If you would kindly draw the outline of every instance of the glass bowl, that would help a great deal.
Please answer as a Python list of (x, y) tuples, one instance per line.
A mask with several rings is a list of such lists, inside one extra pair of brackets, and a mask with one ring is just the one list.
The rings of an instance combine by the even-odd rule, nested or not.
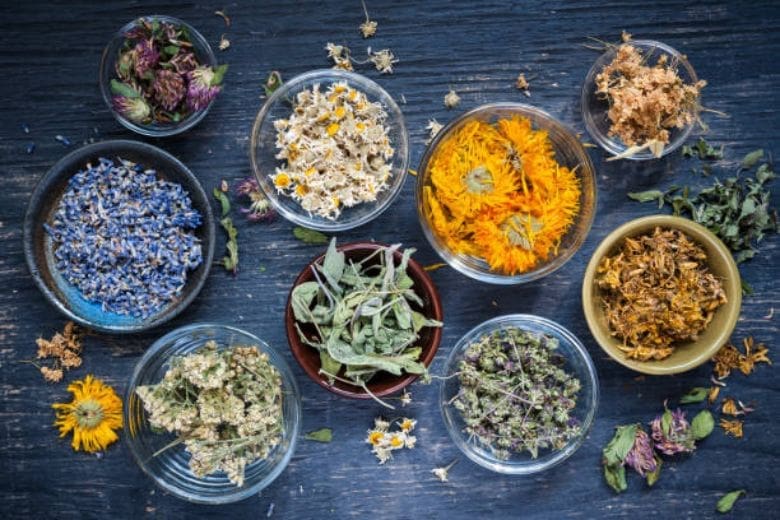
[(166, 124), (154, 123), (145, 125), (134, 122), (126, 118), (115, 109), (112, 102), (110, 83), (116, 76), (115, 68), (119, 53), (126, 39), (125, 34), (138, 24), (142, 20), (154, 20), (163, 21), (186, 28), (189, 33), (193, 46), (193, 51), (200, 63), (212, 67), (217, 67), (217, 59), (207, 40), (193, 27), (180, 19), (163, 15), (151, 15), (138, 18), (123, 26), (111, 39), (105, 48), (102, 55), (99, 70), (99, 84), (102, 96), (112, 114), (121, 125), (139, 134), (152, 137), (164, 137), (179, 134), (195, 126), (205, 117), (216, 98), (211, 101), (207, 107), (199, 111), (192, 113), (178, 122)]
[[(339, 70), (323, 69), (304, 73), (285, 83), (269, 97), (258, 113), (253, 126), (250, 150), (250, 159), (252, 168), (261, 188), (277, 211), (288, 220), (303, 227), (331, 232), (341, 231), (354, 228), (369, 222), (386, 210), (399, 194), (407, 174), (408, 164), (408, 135), (403, 116), (398, 106), (389, 94), (375, 82), (359, 74)], [(377, 200), (345, 208), (336, 220), (331, 220), (309, 213), (290, 197), (279, 194), (269, 177), (283, 161), (276, 159), (276, 131), (273, 121), (289, 117), (292, 107), (292, 102), (297, 94), (318, 84), (324, 89), (338, 81), (345, 81), (351, 86), (365, 93), (369, 101), (381, 103), (388, 116), (385, 122), (391, 145), (395, 151), (391, 161), (392, 176), (388, 187), (377, 195)]]
[[(133, 457), (144, 472), (151, 477), (158, 486), (177, 497), (196, 503), (219, 504), (241, 500), (257, 493), (278, 477), (288, 464), (294, 451), (301, 424), (301, 397), (291, 369), (283, 357), (266, 343), (250, 333), (229, 326), (205, 323), (185, 326), (170, 332), (156, 341), (138, 362), (132, 374), (125, 398), (124, 422), (127, 433), (125, 437)], [(157, 433), (151, 429), (142, 402), (135, 392), (139, 386), (157, 383), (163, 378), (172, 357), (189, 354), (203, 346), (209, 340), (216, 341), (220, 350), (235, 345), (255, 345), (269, 356), (270, 362), (280, 372), (283, 389), (283, 427), (282, 440), (266, 459), (256, 461), (246, 466), (244, 486), (239, 487), (230, 482), (225, 473), (219, 472), (200, 478), (191, 473), (188, 465), (190, 457), (181, 444), (166, 450), (154, 457), (156, 452), (172, 442), (176, 437), (170, 433)]]
[[(548, 319), (532, 315), (515, 314), (497, 317), (482, 323), (465, 334), (453, 348), (446, 362), (444, 373), (445, 377), (441, 385), (439, 402), (444, 423), (454, 443), (472, 461), (492, 471), (505, 474), (524, 475), (541, 472), (563, 462), (581, 446), (593, 422), (599, 401), (598, 379), (594, 364), (582, 343), (570, 332), (560, 325)], [(566, 359), (565, 369), (580, 380), (581, 386), (573, 416), (581, 425), (581, 433), (569, 441), (561, 450), (540, 452), (538, 458), (532, 458), (528, 453), (514, 454), (507, 460), (499, 460), (488, 449), (466, 435), (463, 430), (465, 424), (459, 412), (449, 403), (459, 392), (459, 380), (455, 376), (468, 346), (487, 333), (506, 328), (519, 328), (538, 334), (547, 334), (559, 340), (558, 352)]]
[[(595, 169), (586, 151), (573, 131), (544, 111), (528, 105), (516, 103), (496, 103), (483, 105), (463, 114), (446, 125), (434, 138), (423, 155), (418, 172), (416, 199), (418, 214), (424, 234), (435, 250), (451, 267), (472, 278), (489, 283), (507, 285), (527, 283), (550, 274), (566, 263), (581, 246), (591, 227), (596, 209), (597, 198)], [(580, 210), (575, 220), (562, 239), (557, 253), (531, 271), (513, 275), (508, 275), (493, 271), (484, 259), (452, 251), (434, 232), (429, 221), (423, 195), (425, 187), (430, 185), (429, 165), (440, 143), (454, 131), (471, 121), (478, 120), (492, 123), (513, 116), (521, 116), (530, 119), (535, 130), (542, 129), (547, 131), (552, 144), (557, 162), (570, 168), (576, 168), (581, 183)]]
[[(586, 76), (581, 95), (581, 112), (587, 130), (592, 139), (611, 155), (619, 155), (627, 150), (628, 146), (618, 137), (609, 137), (608, 132), (611, 124), (608, 115), (609, 105), (607, 100), (597, 97), (595, 81), (601, 70), (615, 58), (618, 46), (612, 46), (596, 60)], [(686, 84), (696, 83), (698, 79), (694, 70), (684, 55), (673, 48), (663, 43), (650, 40), (631, 40), (629, 43), (638, 49), (649, 59), (667, 55), (670, 63), (677, 63), (678, 74)], [(669, 143), (664, 147), (661, 157), (670, 154), (681, 146), (687, 139), (695, 126), (695, 122), (681, 128), (671, 128)], [(644, 149), (626, 158), (633, 160), (649, 160), (658, 158), (648, 149)]]

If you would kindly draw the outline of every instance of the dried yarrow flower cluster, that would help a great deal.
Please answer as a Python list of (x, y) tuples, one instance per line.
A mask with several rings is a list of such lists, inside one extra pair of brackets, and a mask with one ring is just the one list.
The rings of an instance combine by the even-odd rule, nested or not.
[(625, 467), (630, 467), (646, 480), (651, 487), (658, 480), (663, 462), (661, 455), (672, 456), (677, 454), (693, 452), (696, 448), (696, 442), (708, 437), (714, 428), (714, 418), (708, 410), (703, 410), (696, 415), (691, 422), (687, 421), (685, 412), (680, 409), (672, 411), (665, 407), (665, 412), (650, 423), (650, 436), (641, 424), (632, 424), (617, 427), (615, 435), (604, 448), (602, 462), (606, 483), (618, 493), (624, 491), (627, 487)]
[(450, 401), (460, 413), (464, 422), (464, 432), (490, 450), (497, 459), (506, 460), (513, 454), (527, 451), (535, 459), (543, 449), (560, 450), (582, 430), (579, 421), (572, 415), (581, 386), (580, 381), (562, 368), (566, 361), (556, 351), (560, 342), (552, 336), (536, 334), (522, 329), (511, 327), (484, 334), (466, 349), (457, 374), (460, 384), (459, 392)]
[(40, 365), (39, 369), (45, 380), (49, 382), (60, 382), (64, 375), (64, 371), (81, 366), (82, 362), (81, 356), (82, 346), (80, 340), (80, 330), (74, 323), (69, 321), (65, 326), (62, 332), (58, 332), (49, 340), (42, 338), (35, 339), (38, 347), (36, 359), (41, 360), (49, 359), (53, 360), (52, 366)]
[(277, 157), (285, 162), (271, 177), (278, 191), (293, 198), (308, 212), (330, 220), (337, 219), (343, 208), (377, 200), (377, 194), (387, 189), (391, 173), (391, 160), (394, 154), (388, 134), (389, 130), (385, 123), (388, 116), (380, 102), (370, 102), (366, 94), (342, 82), (332, 83), (323, 93), (318, 84), (297, 94), (290, 118), (275, 120)]
[(283, 430), (282, 402), (283, 398), (281, 376), (269, 361), (269, 357), (255, 346), (235, 346), (220, 350), (215, 341), (208, 341), (203, 347), (194, 353), (172, 359), (168, 370), (158, 384), (140, 387), (135, 391), (142, 401), (151, 427), (174, 433), (184, 444), (191, 456), (189, 466), (195, 476), (202, 477), (218, 471), (224, 471), (232, 483), (243, 486), (245, 468), (254, 461), (267, 458), (281, 441)]
[(671, 129), (686, 127), (698, 119), (700, 91), (707, 83), (702, 80), (687, 85), (678, 73), (678, 64), (666, 54), (661, 54), (653, 66), (648, 63), (651, 57), (630, 43), (625, 43), (617, 47), (615, 57), (596, 77), (596, 94), (609, 102), (608, 117), (611, 123), (608, 134), (621, 139), (625, 145), (653, 150), (656, 156), (660, 156), (664, 145), (669, 142)]
[(140, 124), (160, 123), (165, 124), (179, 122), (191, 114), (207, 107), (220, 91), (222, 80), (227, 69), (227, 64), (214, 68), (202, 64), (194, 50), (192, 41), (187, 29), (165, 21), (143, 18), (132, 29), (127, 32), (115, 66), (116, 78), (111, 81), (114, 108), (127, 119)]
[[(380, 464), (383, 464), (392, 458), (392, 452), (403, 448), (414, 449), (416, 442), (416, 437), (410, 434), (416, 426), (417, 421), (409, 418), (403, 418), (392, 423), (378, 416), (374, 422), (374, 428), (369, 430), (366, 440), (372, 447), (372, 452), (377, 458)], [(397, 429), (393, 431), (390, 430), (391, 426), (397, 426)]]
[(199, 266), (203, 261), (200, 241), (192, 231), (202, 223), (202, 216), (192, 205), (189, 195), (179, 184), (158, 179), (156, 171), (120, 159), (116, 164), (112, 160), (101, 158), (96, 166), (89, 164), (70, 179), (51, 222), (43, 225), (53, 241), (57, 269), (68, 282), (78, 288), (86, 299), (101, 304), (104, 311), (144, 318), (153, 314), (180, 294), (187, 280), (187, 272)]
[(603, 259), (597, 270), (597, 280), (611, 333), (623, 341), (621, 348), (629, 358), (642, 361), (663, 359), (671, 355), (678, 343), (695, 340), (711, 321), (716, 310), (728, 300), (720, 282), (709, 270), (705, 251), (680, 230), (656, 228), (652, 233), (626, 238), (618, 253)]

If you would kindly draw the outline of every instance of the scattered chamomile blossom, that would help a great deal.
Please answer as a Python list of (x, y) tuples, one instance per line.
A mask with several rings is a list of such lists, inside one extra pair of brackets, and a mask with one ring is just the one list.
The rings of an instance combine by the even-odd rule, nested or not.
[(444, 97), (444, 104), (446, 108), (451, 109), (459, 105), (461, 99), (459, 95), (451, 88)]
[(404, 391), (400, 398), (400, 402), (402, 407), (405, 407), (411, 404), (412, 400), (412, 394), (406, 390), (404, 390)]
[(369, 38), (373, 36), (376, 32), (378, 25), (376, 21), (370, 20), (366, 5), (364, 0), (361, 0), (362, 6), (365, 14), (366, 20), (360, 26), (360, 31), (364, 38)]
[(427, 124), (426, 128), (429, 132), (429, 137), (426, 141), (426, 144), (430, 144), (435, 137), (442, 129), (444, 126), (435, 119), (430, 119)]
[(230, 47), (231, 43), (226, 37), (223, 33), (220, 39), (220, 41), (218, 45), (219, 50), (222, 51), (226, 50)]
[(369, 56), (368, 61), (374, 64), (378, 71), (383, 74), (393, 74), (393, 65), (399, 61), (390, 49), (383, 49), (379, 51), (372, 52), (369, 46), (368, 51)]
[(448, 471), (458, 462), (457, 458), (447, 465), (442, 467), (437, 467), (431, 470), (431, 473), (442, 482), (448, 482)]
[(306, 212), (331, 220), (337, 219), (344, 208), (375, 201), (378, 194), (388, 188), (388, 181), (392, 175), (391, 160), (395, 152), (388, 136), (387, 113), (380, 103), (370, 101), (365, 93), (350, 86), (344, 81), (332, 83), (326, 90), (321, 90), (319, 84), (298, 93), (295, 97), (289, 119), (275, 119), (277, 158), (285, 162), (269, 177), (278, 191), (298, 202)]
[[(392, 423), (378, 416), (374, 421), (374, 428), (369, 430), (365, 441), (372, 446), (372, 453), (379, 459), (379, 464), (383, 464), (393, 457), (391, 452), (402, 449), (413, 449), (416, 444), (416, 437), (410, 434), (416, 425), (416, 420), (403, 418), (399, 421)], [(390, 431), (391, 425), (396, 425), (400, 428), (395, 431)]]
[(327, 43), (325, 48), (328, 52), (328, 58), (334, 62), (333, 68), (349, 71), (353, 71), (351, 52), (348, 47), (334, 44), (329, 42)]
[(258, 182), (253, 176), (240, 181), (235, 189), (238, 196), (249, 198), (250, 206), (240, 208), (241, 212), (244, 213), (247, 219), (252, 222), (267, 221), (273, 219), (275, 212), (268, 199), (260, 188)]

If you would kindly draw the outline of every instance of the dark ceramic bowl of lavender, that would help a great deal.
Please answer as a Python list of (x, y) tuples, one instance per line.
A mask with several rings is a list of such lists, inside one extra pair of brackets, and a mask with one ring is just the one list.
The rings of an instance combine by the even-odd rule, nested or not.
[[(325, 255), (323, 254), (311, 261), (301, 272), (293, 284), (287, 304), (285, 318), (287, 337), (293, 356), (310, 378), (325, 389), (345, 397), (370, 400), (372, 396), (360, 387), (338, 380), (331, 383), (326, 376), (320, 373), (321, 363), (319, 353), (316, 349), (303, 343), (298, 334), (291, 301), (292, 290), (300, 284), (314, 280), (313, 264), (322, 262)], [(442, 304), (437, 290), (430, 277), (420, 264), (411, 258), (408, 264), (407, 273), (414, 283), (413, 289), (423, 302), (422, 306), (414, 309), (428, 317), (443, 322)], [(406, 373), (396, 376), (386, 372), (380, 372), (365, 384), (375, 397), (386, 397), (401, 390), (416, 380), (418, 376)], [(441, 341), (442, 327), (425, 327), (420, 332), (420, 336), (416, 344), (422, 348), (419, 361), (427, 367), (431, 364)], [(357, 262), (364, 259), (386, 245), (372, 242), (356, 242), (338, 246), (338, 250), (344, 253), (347, 260)], [(300, 324), (301, 331), (311, 340), (317, 340), (317, 333), (311, 324)], [(395, 263), (401, 260), (402, 252), (395, 251)], [(367, 265), (374, 265), (371, 259)]]
[[(48, 301), (69, 319), (96, 330), (111, 333), (136, 333), (156, 327), (180, 314), (197, 296), (204, 284), (213, 260), (215, 235), (214, 218), (208, 197), (194, 174), (180, 161), (166, 152), (149, 144), (125, 140), (114, 140), (87, 145), (70, 153), (58, 161), (43, 177), (34, 189), (24, 220), (24, 255), (34, 282)], [(201, 215), (201, 223), (191, 232), (200, 244), (202, 260), (196, 268), (187, 272), (183, 287), (170, 300), (147, 315), (139, 316), (108, 311), (98, 302), (87, 299), (79, 288), (68, 281), (57, 265), (56, 251), (59, 245), (46, 230), (44, 224), (52, 225), (60, 202), (68, 189), (70, 179), (89, 164), (96, 165), (101, 158), (130, 161), (148, 169), (155, 170), (157, 179), (180, 185), (191, 201), (191, 207)]]

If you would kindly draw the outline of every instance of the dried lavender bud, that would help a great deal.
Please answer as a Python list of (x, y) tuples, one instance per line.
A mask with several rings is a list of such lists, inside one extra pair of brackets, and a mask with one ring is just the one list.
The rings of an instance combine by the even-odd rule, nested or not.
[(535, 459), (543, 449), (560, 450), (581, 431), (579, 421), (572, 416), (581, 382), (563, 369), (564, 358), (555, 352), (559, 344), (556, 338), (546, 335), (540, 335), (518, 328), (506, 328), (483, 335), (467, 348), (459, 367), (460, 390), (453, 401), (453, 406), (459, 410), (465, 423), (464, 432), (492, 451), (496, 459), (507, 460), (511, 454), (528, 451)]
[(136, 391), (144, 405), (151, 426), (174, 433), (184, 444), (191, 457), (188, 465), (196, 476), (201, 477), (219, 471), (225, 471), (230, 481), (239, 486), (243, 485), (246, 465), (268, 457), (279, 444), (284, 428), (282, 409), (283, 396), (281, 376), (268, 357), (255, 346), (236, 346), (221, 350), (213, 340), (207, 342), (202, 348), (188, 355), (173, 358), (165, 375), (158, 384), (138, 387)]

